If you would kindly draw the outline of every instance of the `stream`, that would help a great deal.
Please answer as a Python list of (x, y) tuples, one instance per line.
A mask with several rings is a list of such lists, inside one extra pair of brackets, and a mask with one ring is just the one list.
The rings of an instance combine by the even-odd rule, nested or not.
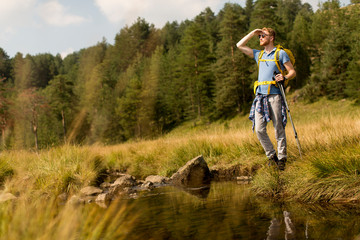
[[(335, 239), (360, 239), (360, 208), (355, 205), (305, 204), (270, 200), (254, 195), (247, 185), (242, 185), (235, 182), (213, 182), (209, 188), (184, 190), (173, 187), (162, 187), (149, 192), (144, 192), (136, 199), (129, 199), (111, 203), (112, 204), (128, 204), (131, 209), (131, 215), (135, 217), (125, 239), (257, 239), (324, 239), (328, 240)], [(99, 206), (99, 211), (103, 211)]]

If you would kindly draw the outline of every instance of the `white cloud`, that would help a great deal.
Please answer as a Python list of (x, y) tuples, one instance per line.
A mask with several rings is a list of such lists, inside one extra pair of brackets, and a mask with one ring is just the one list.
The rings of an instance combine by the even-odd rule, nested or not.
[(158, 27), (160, 27), (168, 21), (181, 21), (187, 19), (191, 19), (194, 17), (207, 7), (213, 8), (225, 3), (220, 0), (179, 0), (175, 1), (167, 0), (131, 0), (133, 1), (125, 0), (95, 0), (95, 4), (107, 18), (111, 23), (122, 23), (131, 24), (139, 17), (145, 18), (147, 22), (153, 23)]
[(95, 0), (95, 4), (100, 8), (101, 12), (103, 12), (110, 22), (116, 23), (124, 21), (128, 23), (128, 20), (134, 17), (140, 16), (149, 6), (149, 1), (139, 0), (130, 0), (132, 1), (126, 0)]
[(37, 0), (0, 0), (0, 41), (1, 47), (5, 48), (6, 47), (11, 44), (11, 43), (16, 36), (19, 31), (19, 28), (33, 24), (33, 14)]
[(31, 21), (36, 3), (36, 0), (0, 0), (0, 23), (1, 21), (0, 27), (3, 28), (3, 26), (20, 26)]
[(6, 15), (6, 14), (10, 15), (10, 13), (15, 12), (21, 11), (25, 9), (27, 9), (35, 4), (36, 0), (10, 0), (12, 1), (4, 0), (0, 0), (0, 11), (1, 15)]
[(68, 55), (74, 52), (74, 49), (73, 48), (69, 48), (64, 51), (60, 53), (60, 54), (63, 60), (67, 55)]
[(0, 30), (0, 41), (9, 41), (9, 38), (10, 40), (12, 36), (16, 34), (16, 32), (14, 28), (12, 27), (5, 27), (5, 28)]
[(80, 16), (70, 14), (66, 13), (66, 10), (64, 6), (60, 4), (57, 0), (54, 0), (50, 1), (40, 5), (38, 9), (39, 9), (39, 14), (40, 16), (47, 24), (55, 26), (65, 26), (73, 24), (78, 24), (83, 22), (87, 20), (86, 19)]

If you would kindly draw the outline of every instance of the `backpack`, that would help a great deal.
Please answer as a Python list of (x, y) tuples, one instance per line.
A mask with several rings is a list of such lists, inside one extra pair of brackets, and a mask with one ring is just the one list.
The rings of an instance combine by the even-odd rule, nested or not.
[[(288, 73), (286, 69), (282, 70), (280, 66), (279, 58), (280, 50), (284, 50), (287, 54), (288, 55), (293, 66), (295, 66), (295, 58), (293, 54), (290, 49), (287, 49), (283, 47), (280, 45), (276, 45), (276, 51), (275, 49), (274, 59), (270, 60), (271, 59), (263, 60), (262, 57), (264, 53), (264, 50), (261, 51), (259, 55), (258, 66), (258, 70), (259, 68), (260, 61), (275, 61), (275, 63), (279, 71), (282, 75), (286, 75)], [(276, 86), (277, 86), (277, 82), (275, 81), (268, 81), (260, 82), (260, 84), (257, 80), (254, 84), (254, 95), (256, 92), (256, 90), (259, 85), (269, 85), (268, 91), (268, 95), (270, 92), (270, 85), (272, 84)], [(290, 78), (286, 80), (285, 79), (284, 86), (286, 87), (288, 84), (289, 80), (293, 79), (294, 78)]]

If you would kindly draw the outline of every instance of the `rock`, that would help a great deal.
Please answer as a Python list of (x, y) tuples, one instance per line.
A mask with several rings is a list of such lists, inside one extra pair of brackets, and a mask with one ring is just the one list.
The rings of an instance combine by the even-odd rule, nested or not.
[(122, 190), (121, 194), (124, 195), (124, 194), (128, 195), (137, 193), (137, 190), (134, 188), (130, 187), (126, 187)]
[(10, 193), (1, 193), (0, 196), (0, 203), (3, 202), (9, 201), (12, 200), (17, 199), (17, 197)]
[(117, 179), (116, 180), (111, 186), (115, 186), (118, 185), (122, 187), (123, 188), (128, 187), (132, 187), (136, 185), (136, 181), (134, 177), (130, 175), (126, 174), (122, 176)]
[(138, 186), (143, 184), (146, 182), (143, 180), (136, 180), (136, 185)]
[(154, 184), (167, 184), (169, 182), (169, 178), (161, 176), (155, 175), (151, 175), (149, 176), (145, 179), (145, 183), (148, 182), (152, 182)]
[(109, 182), (113, 182), (118, 178), (124, 175), (124, 173), (122, 173), (118, 170), (107, 170), (108, 180)]
[(239, 176), (241, 177), (237, 177), (236, 180), (239, 181), (251, 181), (252, 180), (252, 176)]
[(95, 202), (101, 202), (106, 203), (110, 201), (111, 201), (112, 197), (110, 193), (101, 193), (103, 194), (99, 194), (96, 199)]
[(207, 185), (209, 185), (211, 181), (211, 176), (210, 171), (207, 164), (204, 159), (201, 155), (189, 161), (174, 174), (172, 175), (171, 180), (172, 184), (179, 186), (186, 187), (193, 187), (191, 188), (201, 187)]
[(124, 188), (125, 187), (123, 187), (120, 185), (113, 185), (115, 186), (111, 186), (110, 190), (109, 188), (109, 193), (113, 196), (115, 196), (121, 194), (121, 193)]
[(137, 199), (139, 197), (137, 193), (131, 193), (130, 195), (129, 193), (129, 198), (133, 199)]
[(136, 188), (134, 186), (132, 187), (125, 187), (122, 185), (113, 185), (109, 190), (109, 192), (113, 198), (120, 197), (126, 195), (128, 195), (132, 193), (136, 192)]
[(261, 168), (261, 165), (258, 164), (251, 167), (240, 165), (242, 164), (234, 164), (236, 165), (222, 166), (215, 166), (210, 170), (212, 178), (212, 180), (217, 181), (229, 181), (238, 180), (237, 177), (242, 176), (250, 176), (255, 174), (257, 170)]
[(142, 190), (151, 190), (155, 188), (154, 183), (150, 181), (147, 181), (141, 185), (140, 188)]
[(241, 165), (239, 164), (235, 164), (237, 165), (225, 166), (214, 166), (211, 170), (211, 175), (214, 181), (230, 181), (235, 180), (237, 176), (241, 175), (242, 173)]
[(91, 186), (88, 186), (80, 190), (80, 193), (85, 196), (92, 196), (97, 195), (103, 192), (103, 190), (99, 188)]
[(100, 186), (102, 189), (109, 188), (111, 187), (111, 183), (107, 182), (104, 182), (100, 184)]
[(252, 176), (240, 176), (236, 178), (238, 184), (249, 184), (252, 179)]

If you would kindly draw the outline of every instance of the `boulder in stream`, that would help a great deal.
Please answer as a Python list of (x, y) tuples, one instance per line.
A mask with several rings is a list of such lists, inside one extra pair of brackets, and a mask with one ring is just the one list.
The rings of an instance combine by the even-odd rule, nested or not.
[(132, 187), (136, 186), (137, 184), (136, 179), (132, 176), (128, 174), (123, 174), (121, 177), (117, 178), (115, 182), (111, 185), (112, 187), (117, 186), (121, 188)]
[(154, 184), (155, 185), (163, 185), (168, 183), (170, 179), (169, 178), (157, 175), (151, 175), (147, 177), (146, 176), (145, 183), (148, 182), (150, 182)]
[(209, 168), (202, 155), (199, 156), (189, 161), (174, 174), (172, 175), (171, 179), (171, 183), (178, 186), (190, 188), (197, 188), (205, 186), (210, 184), (211, 180), (211, 176)]

